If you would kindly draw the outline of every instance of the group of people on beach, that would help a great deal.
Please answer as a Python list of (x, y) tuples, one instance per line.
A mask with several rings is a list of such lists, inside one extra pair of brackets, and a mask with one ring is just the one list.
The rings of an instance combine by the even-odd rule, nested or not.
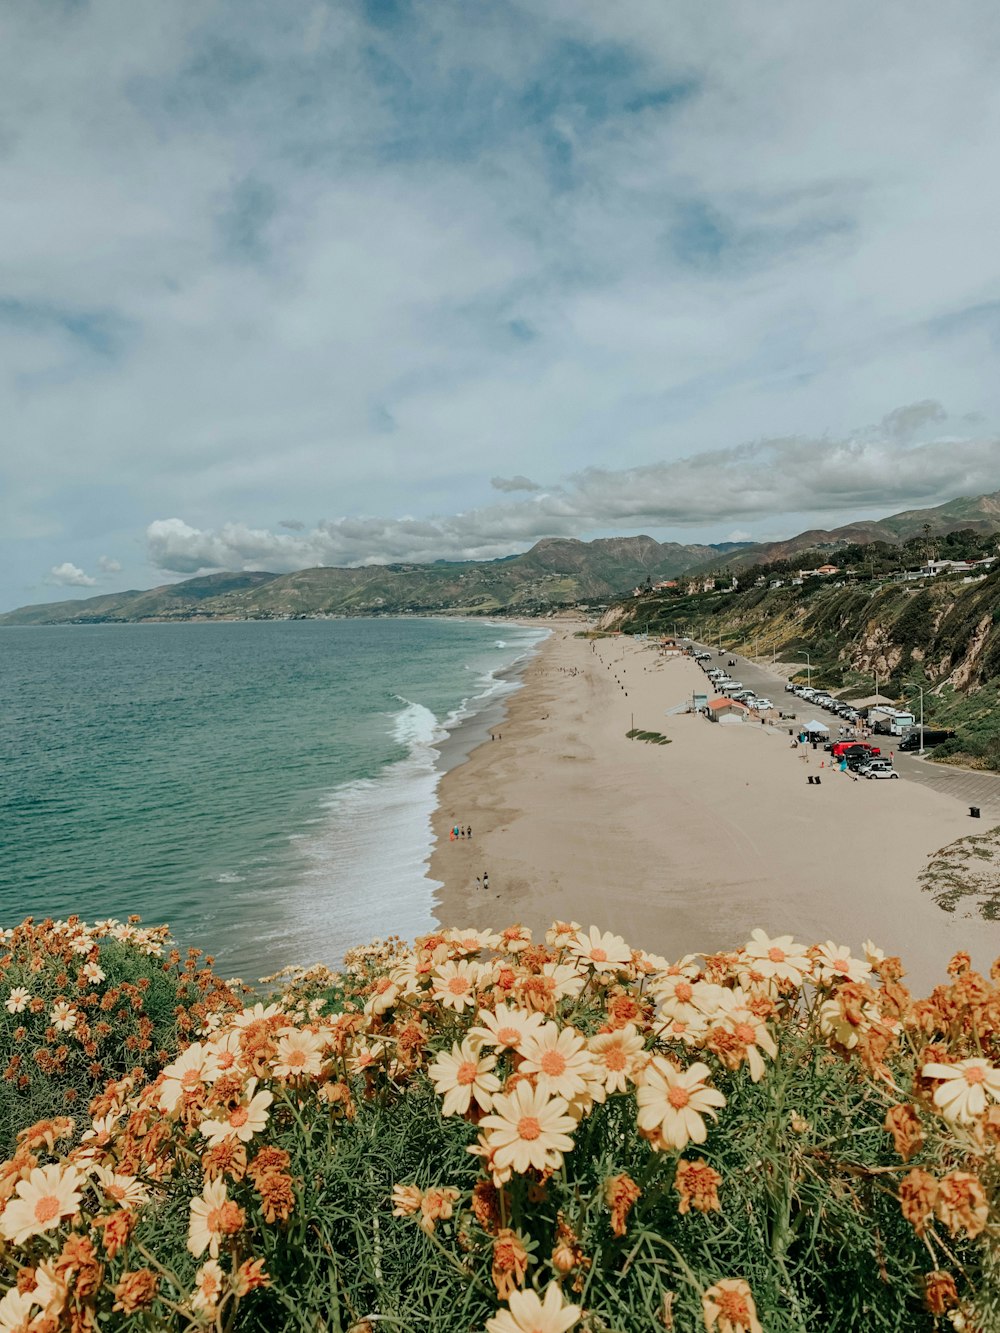
[(472, 831), (471, 826), (454, 825), (450, 831), (450, 840), (455, 841), (461, 839), (472, 839)]

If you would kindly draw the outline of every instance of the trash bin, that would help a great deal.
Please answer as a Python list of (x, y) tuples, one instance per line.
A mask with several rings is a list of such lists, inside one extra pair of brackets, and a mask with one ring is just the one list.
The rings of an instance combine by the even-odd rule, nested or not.
[(980, 807), (976, 806), (971, 806), (969, 812), (971, 817), (977, 819), (981, 818), (980, 811)]

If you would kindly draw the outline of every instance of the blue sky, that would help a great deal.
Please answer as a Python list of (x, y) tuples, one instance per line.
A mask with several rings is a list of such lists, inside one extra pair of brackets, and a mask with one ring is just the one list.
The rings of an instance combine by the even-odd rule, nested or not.
[(167, 5), (55, 0), (5, 11), (0, 60), (0, 607), (153, 584), (215, 567), (288, 569), (314, 564), (510, 554), (542, 536), (641, 532), (679, 541), (773, 536), (1000, 488), (1000, 260), (997, 256), (1000, 14), (993, 3), (819, 3), (527, 2), (183, 0)]

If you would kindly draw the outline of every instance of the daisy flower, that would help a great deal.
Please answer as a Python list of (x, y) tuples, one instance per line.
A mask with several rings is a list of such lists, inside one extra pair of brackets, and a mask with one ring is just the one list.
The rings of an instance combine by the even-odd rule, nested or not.
[(951, 1064), (933, 1062), (923, 1065), (922, 1077), (941, 1081), (933, 1093), (933, 1101), (945, 1118), (959, 1124), (971, 1124), (986, 1111), (988, 1097), (995, 1101), (1000, 1101), (1000, 1071), (983, 1058), (975, 1057)]
[(322, 1068), (324, 1045), (323, 1038), (317, 1034), (308, 1030), (291, 1029), (280, 1037), (276, 1054), (272, 1066), (274, 1074), (280, 1078), (290, 1078), (306, 1075), (318, 1075)]
[(852, 957), (848, 946), (837, 945), (829, 939), (825, 944), (818, 946), (812, 951), (815, 959), (817, 980), (823, 983), (831, 984), (848, 980), (859, 982), (866, 981), (870, 975), (870, 969), (868, 965)]
[(499, 1170), (511, 1167), (521, 1175), (531, 1166), (540, 1171), (561, 1166), (564, 1152), (572, 1149), (573, 1141), (569, 1134), (576, 1128), (576, 1121), (567, 1113), (567, 1102), (559, 1097), (549, 1098), (526, 1080), (518, 1083), (511, 1094), (498, 1093), (494, 1099), (493, 1112), (482, 1119), (480, 1123), (484, 1146)]
[(459, 952), (474, 955), (484, 950), (497, 948), (501, 941), (499, 934), (486, 930), (480, 931), (470, 928), (463, 930), (453, 929), (446, 932), (447, 939), (457, 948)]
[(532, 939), (531, 931), (518, 923), (504, 929), (501, 933), (501, 946), (507, 953), (517, 953), (530, 946)]
[(390, 976), (382, 976), (375, 981), (373, 991), (365, 1003), (364, 1011), (367, 1016), (379, 1016), (395, 1006), (400, 996), (400, 985)]
[(243, 1210), (234, 1202), (228, 1199), (226, 1182), (222, 1177), (213, 1181), (205, 1181), (202, 1195), (191, 1200), (190, 1207), (189, 1236), (186, 1248), (197, 1259), (208, 1249), (211, 1259), (218, 1259), (221, 1243), (225, 1236), (236, 1234), (242, 1227), (244, 1219)]
[(601, 1100), (608, 1094), (627, 1091), (627, 1083), (644, 1048), (644, 1041), (633, 1023), (628, 1023), (624, 1028), (605, 1033), (598, 1033), (589, 1039), (589, 1047), (602, 1091)]
[(579, 995), (586, 983), (582, 974), (572, 965), (552, 962), (543, 965), (541, 975), (552, 982), (551, 993), (556, 1001), (566, 998), (574, 998)]
[(755, 1304), (749, 1285), (741, 1279), (722, 1279), (705, 1291), (702, 1297), (704, 1317), (707, 1333), (717, 1329), (719, 1333), (765, 1333), (757, 1317)]
[(195, 1288), (190, 1300), (191, 1308), (211, 1313), (216, 1309), (223, 1291), (225, 1278), (223, 1271), (216, 1260), (210, 1258), (195, 1274)]
[(689, 1141), (702, 1144), (708, 1135), (703, 1115), (717, 1116), (714, 1108), (725, 1106), (725, 1098), (721, 1092), (706, 1085), (705, 1080), (710, 1072), (704, 1063), (697, 1062), (685, 1070), (678, 1069), (660, 1057), (654, 1057), (646, 1069), (643, 1083), (637, 1090), (638, 1109), (637, 1122), (640, 1130), (653, 1136), (653, 1146), (658, 1149), (667, 1148), (683, 1149)]
[(102, 968), (95, 962), (89, 962), (82, 967), (81, 973), (87, 981), (94, 985), (98, 984), (106, 979), (106, 975)]
[(25, 987), (15, 987), (11, 991), (5, 1005), (7, 1012), (13, 1015), (24, 1011), (27, 1006), (30, 1002), (32, 997)]
[(550, 946), (561, 949), (568, 947), (573, 944), (582, 928), (579, 922), (564, 922), (558, 921), (553, 923), (546, 932), (545, 939)]
[(200, 1133), (214, 1144), (230, 1139), (236, 1139), (243, 1143), (249, 1142), (255, 1134), (263, 1130), (269, 1118), (267, 1109), (273, 1101), (273, 1094), (266, 1090), (255, 1094), (256, 1080), (252, 1078), (248, 1083), (242, 1101), (221, 1120), (209, 1118), (201, 1121)]
[(621, 937), (607, 932), (603, 933), (597, 927), (592, 925), (587, 933), (581, 931), (570, 946), (570, 951), (578, 960), (580, 964), (599, 972), (611, 972), (628, 966), (631, 961), (631, 950)]
[(167, 1113), (173, 1115), (186, 1095), (197, 1093), (204, 1084), (211, 1082), (218, 1072), (218, 1061), (213, 1051), (202, 1043), (196, 1042), (191, 1045), (174, 1061), (163, 1069), (159, 1095), (159, 1107)]
[(103, 1166), (95, 1166), (90, 1173), (98, 1182), (105, 1196), (114, 1201), (123, 1209), (129, 1209), (148, 1200), (149, 1194), (146, 1188), (132, 1175), (122, 1174)]
[(543, 1094), (561, 1097), (567, 1102), (577, 1095), (586, 1091), (588, 1080), (594, 1076), (594, 1063), (585, 1038), (571, 1027), (559, 1028), (556, 1023), (548, 1022), (526, 1041), (521, 1052), (523, 1058), (519, 1072), (536, 1075), (536, 1086)]
[(77, 1216), (81, 1197), (81, 1178), (77, 1171), (56, 1165), (33, 1168), (26, 1179), (19, 1180), (15, 1188), (15, 1197), (10, 1199), (0, 1217), (0, 1234), (16, 1246), (22, 1245), (28, 1238), (57, 1228), (63, 1218)]
[(810, 958), (804, 946), (795, 942), (791, 934), (771, 938), (760, 928), (755, 928), (751, 933), (751, 938), (742, 951), (751, 962), (751, 971), (768, 980), (784, 981), (801, 988), (805, 977), (811, 970)]
[(582, 1312), (581, 1307), (564, 1303), (561, 1289), (557, 1283), (551, 1282), (546, 1289), (544, 1300), (533, 1290), (511, 1291), (508, 1300), (508, 1309), (500, 1311), (486, 1321), (486, 1333), (564, 1333), (578, 1323)]
[(480, 970), (474, 963), (447, 961), (438, 967), (432, 981), (432, 992), (444, 1007), (452, 1009), (459, 1013), (475, 1003), (475, 992)]
[(730, 999), (726, 1003), (724, 1026), (731, 1031), (745, 1051), (752, 1081), (758, 1082), (765, 1072), (765, 1064), (761, 1050), (773, 1060), (777, 1055), (777, 1046), (765, 1022), (749, 1008), (741, 994), (729, 992)]
[(451, 1052), (441, 1051), (427, 1070), (438, 1094), (444, 1098), (442, 1112), (444, 1116), (468, 1113), (473, 1099), (480, 1108), (487, 1111), (492, 1107), (494, 1094), (500, 1090), (500, 1080), (491, 1072), (498, 1059), (495, 1055), (480, 1056), (478, 1045), (467, 1037), (461, 1044), (454, 1043)]
[(284, 1012), (280, 1004), (274, 1003), (266, 1006), (259, 1002), (253, 1006), (245, 1008), (242, 1012), (231, 1019), (232, 1024), (238, 1028), (243, 1028), (255, 1023), (268, 1020), (277, 1016), (282, 1016)]
[(30, 1327), (32, 1310), (38, 1303), (34, 1292), (22, 1292), (15, 1286), (9, 1289), (0, 1300), (0, 1333), (22, 1333)]
[(481, 1045), (491, 1045), (500, 1050), (509, 1049), (521, 1051), (526, 1040), (544, 1025), (543, 1015), (500, 1003), (494, 1012), (480, 1010), (477, 1016), (479, 1023), (468, 1031), (468, 1037), (475, 1040)]
[(242, 1051), (239, 1029), (232, 1029), (214, 1037), (205, 1047), (212, 1058), (210, 1066), (205, 1069), (203, 1077), (206, 1083), (214, 1083), (224, 1074), (238, 1067)]
[(79, 1020), (79, 1014), (68, 1002), (60, 1000), (55, 1003), (50, 1014), (50, 1018), (53, 1025), (58, 1031), (70, 1031), (75, 1028)]

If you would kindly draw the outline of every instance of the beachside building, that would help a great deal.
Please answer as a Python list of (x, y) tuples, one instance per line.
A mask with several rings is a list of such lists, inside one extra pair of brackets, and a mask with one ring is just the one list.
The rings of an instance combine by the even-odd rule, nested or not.
[(748, 720), (751, 715), (749, 708), (738, 701), (727, 697), (721, 696), (708, 701), (705, 712), (712, 721), (725, 724), (740, 724)]

